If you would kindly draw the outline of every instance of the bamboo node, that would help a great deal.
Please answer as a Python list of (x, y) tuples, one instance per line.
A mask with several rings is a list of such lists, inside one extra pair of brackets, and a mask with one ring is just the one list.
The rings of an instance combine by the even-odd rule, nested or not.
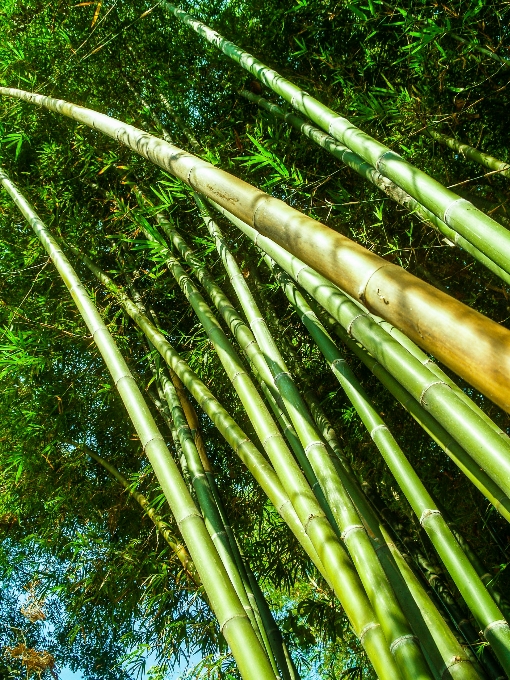
[(349, 324), (346, 330), (349, 336), (354, 337), (351, 332), (352, 327), (355, 321), (359, 318), (364, 317), (368, 317), (368, 314), (362, 313), (360, 313), (353, 318)]
[(423, 402), (426, 394), (429, 389), (435, 385), (445, 385), (446, 387), (450, 387), (445, 382), (441, 380), (431, 382), (427, 387), (425, 387), (420, 396), (419, 401), (420, 406), (424, 407), (424, 403)]
[(447, 673), (450, 678), (449, 670), (454, 666), (461, 663), (471, 663), (469, 659), (458, 656), (454, 656), (448, 663), (444, 665), (443, 671), (441, 673), (441, 680)]
[(299, 276), (302, 271), (308, 268), (306, 264), (303, 264), (299, 269), (295, 275), (294, 274), (294, 279), (295, 279), (298, 284), (299, 282)]
[(407, 634), (397, 638), (391, 643), (390, 647), (390, 651), (394, 656), (398, 647), (403, 644), (411, 641), (414, 645), (418, 642), (418, 638), (412, 634)]
[(437, 509), (427, 509), (422, 512), (422, 513), (419, 521), (421, 526), (424, 526), (425, 521), (431, 516), (433, 515), (437, 515), (442, 516), (440, 511)]
[(276, 384), (279, 378), (285, 375), (289, 377), (290, 378), (292, 378), (290, 372), (282, 371), (275, 376), (274, 377), (274, 383)]
[(265, 447), (266, 443), (272, 438), (280, 438), (283, 436), (279, 433), (275, 433), (277, 434), (272, 434), (265, 438), (262, 442), (262, 446)]
[(382, 423), (373, 428), (370, 433), (371, 438), (374, 439), (374, 435), (377, 431), (381, 429), (385, 429), (388, 430), (388, 427), (383, 423)]
[(242, 375), (247, 375), (245, 371), (239, 371), (235, 372), (231, 379), (232, 384), (236, 379), (237, 378)]
[(220, 630), (223, 634), (223, 631), (227, 624), (232, 620), (238, 618), (247, 618), (247, 617), (246, 613), (242, 614), (235, 614), (232, 616), (226, 619), (220, 626)]
[[(358, 292), (358, 297), (361, 302), (365, 302), (366, 298), (366, 290), (371, 279), (379, 270), (385, 267), (394, 266), (388, 263), (383, 263), (371, 272), (364, 283), (360, 288)], [(378, 288), (377, 294), (380, 298), (384, 299), (380, 293)]]
[(443, 217), (443, 222), (445, 222), (449, 227), (449, 219), (450, 213), (452, 209), (455, 205), (456, 204), (463, 202), (468, 204), (468, 206), (472, 206), (471, 202), (463, 198), (456, 198), (448, 204), (444, 212)]
[(379, 172), (384, 175), (384, 171), (380, 168), (380, 165), (383, 160), (386, 156), (391, 156), (396, 159), (401, 160), (403, 160), (401, 156), (395, 152), (389, 149), (383, 153), (377, 160), (375, 164), (375, 169)]
[(488, 634), (490, 634), (493, 629), (502, 628), (507, 627), (505, 628), (509, 628), (509, 625), (506, 620), (502, 619), (503, 620), (498, 620), (494, 621), (487, 625), (485, 629), (483, 631), (483, 635), (489, 642)]
[(361, 643), (363, 643), (363, 639), (368, 632), (372, 629), (374, 629), (381, 626), (380, 625), (380, 624), (375, 622), (371, 622), (371, 623), (366, 624), (361, 631), (359, 635), (359, 639)]
[(242, 446), (246, 443), (252, 441), (247, 437), (243, 439), (233, 447), (236, 454)]
[(308, 450), (313, 447), (318, 446), (322, 446), (320, 447), (326, 448), (324, 442), (320, 441), (314, 441), (310, 443), (304, 448), (304, 449), (305, 454), (308, 454)]
[(347, 537), (351, 532), (361, 530), (365, 533), (365, 529), (363, 525), (359, 524), (353, 524), (355, 525), (350, 525), (344, 529), (344, 530), (341, 534), (341, 541), (342, 539), (345, 543), (347, 538)]
[[(263, 317), (255, 317), (250, 321), (250, 325), (252, 325), (258, 323), (264, 323), (265, 325), (265, 321)], [(242, 277), (242, 274), (241, 275)]]

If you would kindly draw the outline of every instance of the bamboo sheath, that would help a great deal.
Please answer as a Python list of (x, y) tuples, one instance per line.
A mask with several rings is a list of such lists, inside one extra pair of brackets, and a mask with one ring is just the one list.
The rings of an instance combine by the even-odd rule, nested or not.
[(494, 157), (466, 144), (460, 142), (454, 138), (448, 136), (432, 128), (428, 128), (427, 133), (434, 140), (460, 154), (464, 157), (488, 168), (510, 179), (510, 166), (509, 164), (499, 160)]
[[(417, 516), (428, 534), (451, 576), (484, 633), (504, 669), (510, 672), (510, 628), (448, 527), (441, 514), (412, 467), (397, 446), (388, 445), (392, 438), (383, 427), (375, 426), (371, 435)], [(341, 307), (345, 303), (335, 304), (335, 296), (342, 295), (340, 291), (334, 292), (332, 285), (283, 249), (247, 225), (241, 225), (237, 219), (227, 215), (265, 252), (312, 295), (357, 338), (354, 321), (365, 321), (367, 317), (359, 313), (359, 308), (344, 297), (355, 309), (347, 320)], [(376, 336), (377, 324), (372, 321), (370, 332), (363, 336), (365, 346), (380, 361), (389, 354), (388, 347), (374, 342), (369, 348), (366, 340)], [(488, 430), (498, 441), (502, 441), (494, 431)]]
[[(272, 445), (265, 450), (272, 453), (272, 461), (277, 473), (289, 495), (300, 521), (299, 528), (291, 525), (288, 518), (294, 516), (287, 509), (287, 516), (282, 512), (286, 502), (277, 505), (266, 490), (267, 495), (282, 515), (310, 555), (320, 565), (345, 609), (357, 634), (366, 650), (380, 679), (401, 677), (383, 633), (353, 566), (324, 515), (300, 470), (289, 451), (285, 456), (286, 447), (278, 431), (275, 436), (266, 430), (265, 439), (273, 440)], [(186, 375), (182, 370), (182, 360), (172, 360), (177, 354), (162, 335), (139, 309), (113, 281), (94, 266), (94, 273), (100, 280), (117, 298), (125, 310), (141, 328), (147, 337), (186, 385)], [(257, 480), (266, 481), (268, 466), (265, 460), (246, 438), (241, 438), (241, 444), (237, 443), (237, 450), (248, 447), (251, 455), (245, 457), (250, 463), (258, 457), (259, 462), (248, 466)], [(204, 409), (213, 398), (209, 395), (205, 401), (202, 394), (208, 392), (204, 386), (198, 396), (194, 385), (202, 383), (198, 379), (187, 386)], [(263, 403), (259, 397), (254, 404), (247, 405), (247, 410), (257, 411)], [(303, 526), (314, 548), (302, 540)], [(271, 491), (273, 498), (277, 479), (273, 480)], [(261, 475), (260, 467), (265, 467), (266, 475)], [(284, 446), (275, 446), (274, 441), (281, 442)], [(264, 442), (263, 429), (259, 434)], [(271, 426), (269, 422), (264, 422), (264, 427)], [(230, 425), (227, 434), (235, 428)], [(188, 375), (192, 372), (186, 366)], [(189, 280), (184, 273), (185, 282)], [(219, 419), (212, 417), (214, 423)], [(239, 433), (239, 428), (233, 424)]]
[(162, 5), (177, 18), (219, 49), (288, 102), (296, 109), (325, 131), (359, 155), (381, 173), (393, 181), (502, 268), (510, 274), (510, 233), (468, 201), (463, 199), (405, 160), (399, 155), (358, 128), (347, 119), (341, 116), (245, 51), (200, 21), (169, 2), (163, 1)]
[(406, 341), (398, 330), (400, 343), (383, 329), (379, 324), (333, 284), (272, 241), (216, 204), (224, 215), (260, 246), (318, 302), (391, 373), (412, 396), (422, 406), (445, 428), (506, 495), (510, 498), (510, 446), (507, 438), (493, 423), (489, 424), (486, 417), (477, 413), (475, 405), (469, 404), (466, 395), (461, 395), (434, 372), (437, 367), (432, 363), (426, 365), (408, 351), (401, 343)]
[(277, 105), (249, 91), (240, 91), (241, 95), (250, 101), (291, 125), (311, 140), (323, 148), (338, 160), (346, 165), (377, 187), (398, 203), (417, 215), (420, 219), (436, 229), (452, 242), (467, 252), (510, 286), (510, 274), (496, 264), (463, 237), (397, 185), (379, 172), (362, 158), (347, 147), (340, 144), (330, 135), (311, 124), (303, 118), (292, 113), (287, 113)]
[(84, 443), (75, 445), (89, 455), (92, 459), (99, 463), (112, 477), (118, 481), (139, 504), (146, 514), (152, 521), (164, 539), (181, 563), (185, 572), (198, 588), (201, 584), (200, 576), (187, 550), (172, 533), (168, 525), (151, 505), (148, 499), (142, 494), (134, 489), (127, 479), (121, 474), (117, 468), (109, 463)]
[(195, 565), (223, 634), (232, 651), (240, 672), (243, 678), (275, 678), (274, 673), (231, 584), (199, 513), (140, 392), (123, 358), (97, 310), (57, 242), (28, 203), (12, 183), (4, 172), (0, 170), (0, 181), (31, 226), (55, 265), (74, 300), (109, 370), (135, 428), (145, 452), (153, 468)]
[(0, 94), (11, 96), (39, 105), (79, 121), (112, 137), (186, 182), (198, 192), (212, 199), (284, 247), (366, 305), (369, 309), (405, 331), (407, 335), (472, 385), (506, 410), (510, 412), (510, 391), (507, 387), (510, 375), (510, 332), (489, 319), (323, 225), (224, 171), (138, 129), (103, 114), (59, 100), (10, 88), (0, 88)]

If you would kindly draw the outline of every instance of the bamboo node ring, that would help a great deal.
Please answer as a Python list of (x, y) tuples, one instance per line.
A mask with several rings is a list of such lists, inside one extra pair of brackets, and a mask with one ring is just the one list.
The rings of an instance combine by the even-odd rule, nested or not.
[(214, 541), (215, 539), (216, 538), (222, 536), (220, 535), (227, 536), (226, 531), (222, 531), (224, 530), (216, 532), (215, 533), (211, 535), (211, 540)]
[(250, 442), (251, 440), (247, 437), (246, 437), (243, 439), (237, 444), (233, 447), (236, 454), (239, 450), (246, 442)]
[(419, 401), (420, 406), (424, 406), (423, 402), (426, 394), (429, 389), (435, 385), (447, 385), (444, 381), (440, 380), (439, 380), (431, 382), (427, 387), (425, 387), (420, 396)]
[(282, 371), (274, 376), (274, 380), (275, 385), (279, 378), (285, 375), (289, 377), (290, 378), (292, 378), (291, 373), (287, 371)]
[(387, 426), (383, 423), (378, 425), (371, 430), (370, 435), (373, 440), (374, 437), (374, 433), (381, 429), (385, 429), (388, 430)]
[(320, 446), (326, 448), (324, 443), (321, 441), (314, 441), (310, 443), (304, 448), (305, 455), (306, 454), (307, 454), (309, 449), (315, 446)]
[(305, 312), (301, 315), (301, 319), (302, 321), (304, 317), (309, 316), (311, 317), (316, 315), (315, 314), (313, 311), (314, 310), (309, 310)]
[(443, 217), (443, 222), (445, 222), (449, 227), (449, 218), (451, 210), (455, 205), (462, 202), (466, 203), (470, 206), (472, 206), (471, 202), (463, 198), (456, 198), (448, 204), (444, 212)]
[(183, 522), (192, 517), (197, 517), (201, 519), (202, 519), (202, 515), (195, 509), (194, 511), (190, 512), (183, 517), (179, 520), (177, 522), (178, 527), (180, 527)]
[(502, 619), (504, 620), (498, 620), (494, 621), (487, 625), (483, 632), (483, 636), (487, 639), (488, 639), (488, 635), (493, 629), (498, 628), (502, 628), (506, 627), (509, 628), (509, 625), (506, 620)]
[(247, 617), (246, 613), (242, 614), (236, 614), (228, 618), (222, 623), (220, 627), (220, 631), (223, 632), (223, 630), (228, 623), (232, 620), (236, 618), (247, 618)]
[(425, 509), (422, 513), (419, 520), (420, 524), (420, 525), (424, 526), (424, 523), (428, 518), (429, 517), (433, 515), (437, 515), (442, 516), (440, 511), (437, 509)]
[(331, 367), (335, 367), (338, 364), (345, 364), (347, 363), (345, 358), (337, 358), (331, 363)]
[(264, 323), (265, 325), (265, 321), (263, 317), (254, 317), (250, 322), (250, 326), (257, 323)]
[(232, 384), (239, 376), (243, 375), (246, 375), (246, 372), (244, 371), (238, 371), (232, 376), (231, 380)]
[(385, 267), (392, 266), (390, 263), (383, 263), (380, 265), (369, 274), (364, 284), (360, 287), (357, 295), (360, 301), (364, 302), (366, 298), (366, 291), (369, 283), (371, 279), (376, 273), (376, 272)]
[(384, 175), (384, 174), (380, 169), (380, 164), (386, 156), (390, 156), (390, 155), (397, 159), (402, 159), (402, 157), (398, 154), (390, 149), (389, 149), (383, 153), (377, 160), (375, 164), (375, 169), (379, 172)]
[(441, 680), (449, 670), (449, 669), (458, 664), (463, 663), (469, 663), (471, 662), (467, 659), (459, 656), (454, 656), (449, 662), (445, 664), (441, 673)]
[(370, 630), (375, 628), (380, 627), (380, 624), (375, 622), (371, 622), (371, 623), (366, 624), (359, 634), (359, 639), (362, 644), (364, 636), (370, 631)]
[(365, 531), (365, 529), (363, 525), (359, 524), (355, 524), (353, 525), (349, 525), (341, 534), (341, 540), (346, 541), (347, 537), (351, 532), (359, 530)]
[(265, 438), (262, 442), (262, 446), (264, 447), (267, 441), (268, 441), (272, 438), (276, 438), (281, 437), (283, 436), (279, 433), (275, 433), (277, 434), (272, 434)]
[(307, 266), (308, 265), (304, 264), (299, 268), (298, 272), (292, 277), (297, 281), (295, 282), (299, 283), (299, 276), (301, 272), (307, 268)]
[(390, 646), (390, 652), (394, 655), (397, 648), (402, 644), (407, 642), (411, 642), (416, 643), (418, 640), (418, 638), (412, 634), (406, 634), (395, 639)]
[(355, 321), (359, 318), (364, 317), (368, 317), (368, 314), (364, 313), (360, 313), (353, 318), (346, 329), (348, 335), (352, 337), (353, 337), (351, 331), (353, 325)]

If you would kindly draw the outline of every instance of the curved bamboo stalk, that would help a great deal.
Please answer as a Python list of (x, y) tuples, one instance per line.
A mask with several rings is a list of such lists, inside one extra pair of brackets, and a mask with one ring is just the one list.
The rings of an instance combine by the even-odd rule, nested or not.
[(467, 240), (508, 273), (510, 273), (510, 233), (468, 201), (460, 198), (456, 194), (385, 146), (358, 128), (346, 118), (341, 116), (245, 51), (200, 21), (169, 2), (163, 1), (163, 6), (177, 18), (219, 49), (288, 102), (297, 110), (308, 117), (317, 125), (360, 156), (377, 170), (394, 182)]
[(0, 170), (0, 181), (29, 223), (53, 262), (74, 300), (110, 372), (138, 435), (144, 451), (153, 468), (195, 564), (212, 608), (218, 620), (222, 632), (232, 651), (242, 677), (255, 680), (262, 678), (276, 680), (273, 670), (229, 581), (226, 573), (201, 517), (174, 462), (142, 396), (117, 346), (80, 280), (55, 239), (31, 207), (4, 172)]
[(196, 190), (212, 199), (244, 221), (256, 225), (258, 230), (287, 249), (361, 301), (372, 311), (405, 330), (406, 334), (472, 385), (506, 410), (510, 412), (510, 392), (506, 387), (510, 378), (510, 332), (482, 315), (330, 229), (261, 191), (202, 160), (142, 131), (103, 114), (59, 100), (10, 88), (0, 88), (0, 93), (34, 103), (79, 121), (112, 137), (186, 182)]
[(433, 128), (428, 128), (427, 132), (430, 137), (442, 145), (447, 147), (460, 154), (464, 157), (488, 168), (507, 178), (510, 178), (510, 164), (501, 161), (492, 156), (461, 142), (454, 138), (446, 135)]
[[(350, 337), (342, 326), (332, 318), (323, 317), (324, 322), (342, 341), (372, 372), (388, 390), (401, 404), (479, 490), (505, 519), (510, 522), (510, 500), (500, 488), (454, 439), (409, 393), (383, 366), (360, 345)], [(316, 313), (320, 310), (315, 309)]]
[[(288, 491), (290, 500), (299, 520), (299, 527), (290, 527), (305, 547), (302, 539), (303, 527), (313, 547), (309, 552), (311, 558), (316, 551), (327, 578), (349, 617), (355, 633), (360, 639), (378, 675), (382, 680), (401, 677), (378, 621), (351, 562), (326, 518), (300, 470), (284, 443), (276, 427), (273, 435), (270, 419), (253, 418), (253, 424), (257, 423), (260, 439), (272, 442), (266, 449), (284, 489)], [(89, 260), (83, 258), (87, 265), (96, 276), (116, 297), (124, 309), (144, 332), (150, 341), (166, 361), (187, 385), (186, 375), (190, 373), (188, 367), (185, 373), (182, 369), (183, 362), (165, 338), (121, 289)], [(257, 480), (267, 481), (269, 466), (263, 457), (245, 437), (239, 445), (239, 436), (234, 438), (237, 444), (236, 453), (242, 448), (249, 448), (249, 462), (262, 459), (256, 468), (249, 466)], [(264, 406), (256, 391), (251, 391), (247, 382), (243, 379), (246, 395), (254, 401), (245, 401), (247, 411), (259, 415)], [(194, 386), (202, 387), (197, 378), (188, 387), (199, 403), (204, 403), (204, 409), (214, 398), (203, 386), (199, 399), (193, 390)], [(226, 356), (226, 365), (234, 381), (242, 374), (236, 363), (231, 362), (223, 340), (220, 355)], [(286, 503), (274, 505), (281, 513)], [(262, 460), (266, 473), (263, 477), (260, 473)], [(230, 426), (226, 432), (231, 438), (234, 427)], [(294, 518), (288, 511), (285, 519), (290, 526), (289, 518)], [(188, 283), (190, 279), (183, 273), (184, 282)], [(272, 492), (274, 497), (274, 484), (277, 480), (273, 479)], [(193, 291), (190, 297), (196, 301)], [(208, 398), (202, 397), (205, 391)], [(217, 341), (217, 332), (213, 336)], [(226, 419), (223, 411), (222, 420)], [(235, 428), (239, 433), (239, 429), (234, 423)]]
[(212, 220), (199, 196), (194, 196), (208, 230), (215, 241), (216, 246), (247, 319), (270, 368), (273, 378), (308, 459), (341, 532), (341, 536), (346, 545), (377, 615), (389, 644), (405, 678), (427, 677), (428, 669), (385, 574), (356, 509), (342, 482), (334, 460), (329, 454), (301, 396), (269, 331), (258, 307), (236, 262), (227, 245), (217, 224)]
[[(455, 656), (460, 664), (469, 664), (458, 667), (456, 678), (479, 678), (479, 672), (472, 667), (469, 659), (460, 645), (450, 646), (439, 645), (440, 653), (446, 655), (438, 661), (435, 637), (448, 640), (451, 633), (440, 615), (436, 616), (434, 620), (443, 622), (434, 632), (431, 640), (420, 607), (416, 608), (421, 598), (426, 597), (424, 593), (415, 597), (416, 584), (403, 584), (396, 573), (393, 563), (386, 555), (386, 548), (383, 536), (379, 529), (379, 521), (373, 513), (373, 509), (359, 489), (351, 469), (341, 450), (331, 427), (326, 428), (328, 438), (345, 469), (340, 476), (374, 542), (385, 571), (404, 611), (412, 617), (411, 623), (423, 646), (429, 662), (434, 664), (438, 676), (444, 673), (444, 664), (448, 665)], [(243, 320), (237, 316), (235, 310), (225, 314), (225, 310), (232, 308), (231, 303), (218, 286), (212, 282), (212, 278), (203, 264), (196, 258), (172, 223), (158, 216), (159, 222), (165, 233), (195, 272), (241, 345), (245, 342), (251, 347), (257, 344), (248, 328), (244, 335), (239, 333), (239, 328), (245, 325)], [(277, 418), (283, 429), (293, 433), (292, 437), (288, 437), (289, 442), (298, 457), (305, 454), (303, 448), (284, 412), (265, 383), (261, 380), (261, 387)], [(240, 280), (243, 275), (235, 269), (230, 272), (232, 282)], [(225, 257), (225, 245), (219, 236), (219, 243), (222, 256)], [(320, 408), (316, 398), (310, 398), (314, 409)], [(321, 410), (317, 419), (324, 420), (324, 416)]]
[(292, 113), (287, 113), (277, 105), (254, 93), (244, 90), (239, 93), (250, 101), (291, 125), (311, 140), (323, 148), (338, 160), (346, 165), (384, 192), (392, 199), (410, 211), (418, 215), (420, 219), (440, 232), (452, 242), (467, 252), (510, 286), (510, 274), (496, 264), (468, 241), (397, 185), (379, 172), (362, 158), (347, 147), (340, 144), (330, 135), (312, 125), (306, 120)]
[(118, 469), (100, 456), (87, 445), (84, 443), (80, 443), (75, 446), (81, 449), (108, 471), (111, 476), (119, 482), (138, 503), (146, 514), (152, 521), (180, 562), (185, 572), (198, 588), (201, 584), (200, 576), (188, 552), (183, 544), (178, 541), (171, 531), (168, 525), (151, 505), (147, 498), (135, 489)]
[[(387, 446), (392, 439), (384, 427), (376, 424), (371, 433), (373, 440), (378, 444), (386, 462), (432, 542), (468, 606), (473, 613), (486, 638), (491, 644), (498, 659), (505, 670), (510, 672), (510, 629), (502, 614), (459, 545), (434, 502), (398, 446)], [(366, 316), (359, 313), (359, 308), (328, 282), (283, 249), (247, 225), (243, 225), (231, 215), (226, 216), (234, 219), (237, 226), (313, 296), (356, 337), (355, 321), (361, 320), (365, 329)], [(383, 356), (388, 357), (390, 343), (381, 341), (377, 336), (377, 324), (373, 323), (367, 327), (371, 330), (363, 335), (364, 344), (383, 365)], [(347, 319), (344, 310), (353, 304), (354, 309)], [(490, 434), (500, 442), (499, 436), (487, 427), (486, 435)], [(379, 342), (366, 342), (375, 337)], [(433, 381), (428, 390), (432, 391), (432, 386), (438, 384)], [(470, 410), (470, 417), (475, 418), (474, 414)], [(442, 409), (447, 405), (442, 400)]]
[(466, 402), (466, 395), (460, 396), (444, 379), (437, 379), (433, 362), (430, 369), (410, 353), (400, 342), (408, 342), (400, 331), (399, 342), (383, 329), (371, 315), (365, 312), (336, 286), (262, 234), (216, 204), (215, 205), (224, 215), (261, 247), (323, 307), (387, 369), (401, 384), (455, 439), (484, 470), (506, 495), (510, 498), (510, 446), (507, 439), (495, 425), (487, 423), (487, 416), (483, 417), (476, 412), (476, 407)]

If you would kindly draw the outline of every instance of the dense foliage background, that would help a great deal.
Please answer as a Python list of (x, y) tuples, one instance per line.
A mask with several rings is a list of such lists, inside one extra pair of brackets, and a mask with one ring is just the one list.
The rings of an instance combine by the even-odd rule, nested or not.
[[(120, 486), (74, 445), (85, 440), (121, 469), (166, 514), (161, 495), (101, 360), (61, 280), (5, 192), (0, 193), (0, 584), (1, 652), (23, 644), (52, 653), (58, 667), (80, 669), (86, 678), (118, 679), (137, 676), (149, 651), (156, 662), (150, 677), (165, 678), (182, 655), (198, 650), (205, 660), (193, 673), (236, 675), (209, 609), (149, 520)], [(505, 325), (509, 317), (509, 290), (500, 280), (322, 151), (239, 95), (243, 88), (272, 97), (245, 72), (164, 11), (162, 4), (120, 0), (76, 3), (4, 0), (0, 14), (0, 84), (39, 92), (97, 109), (161, 136), (164, 127), (174, 142), (285, 200)], [(491, 55), (510, 59), (509, 4), (477, 0), (451, 2), (287, 0), (221, 1), (184, 3), (187, 9), (447, 185), (507, 225), (508, 181), (435, 144), (425, 131), (429, 125), (506, 161), (510, 144), (509, 103), (510, 69)], [(156, 206), (163, 205), (229, 291), (219, 260), (187, 191), (178, 182), (117, 144), (78, 124), (21, 102), (0, 100), (0, 160), (56, 235), (86, 251), (121, 284), (126, 271), (134, 275), (147, 303), (156, 310), (168, 337), (251, 436), (253, 431), (203, 331), (155, 251), (146, 248), (138, 227), (151, 213), (137, 198), (137, 188)], [(373, 677), (338, 604), (251, 478), (204, 415), (203, 432), (232, 523), (305, 677)], [(387, 512), (411, 553), (420, 553), (433, 575), (438, 569), (432, 548), (355, 413), (254, 250), (225, 224), (231, 243), (301, 386), (315, 388), (361, 480)], [(508, 525), (355, 358), (350, 361), (411, 461), (455, 527), (469, 540), (502, 590), (508, 589)], [(76, 261), (142, 389), (151, 382), (147, 347), (116, 304)], [(465, 386), (473, 397), (504, 430), (510, 426), (509, 416)], [(0, 677), (20, 677), (25, 673), (14, 654), (0, 657)], [(29, 602), (47, 618), (31, 622), (19, 610)]]

